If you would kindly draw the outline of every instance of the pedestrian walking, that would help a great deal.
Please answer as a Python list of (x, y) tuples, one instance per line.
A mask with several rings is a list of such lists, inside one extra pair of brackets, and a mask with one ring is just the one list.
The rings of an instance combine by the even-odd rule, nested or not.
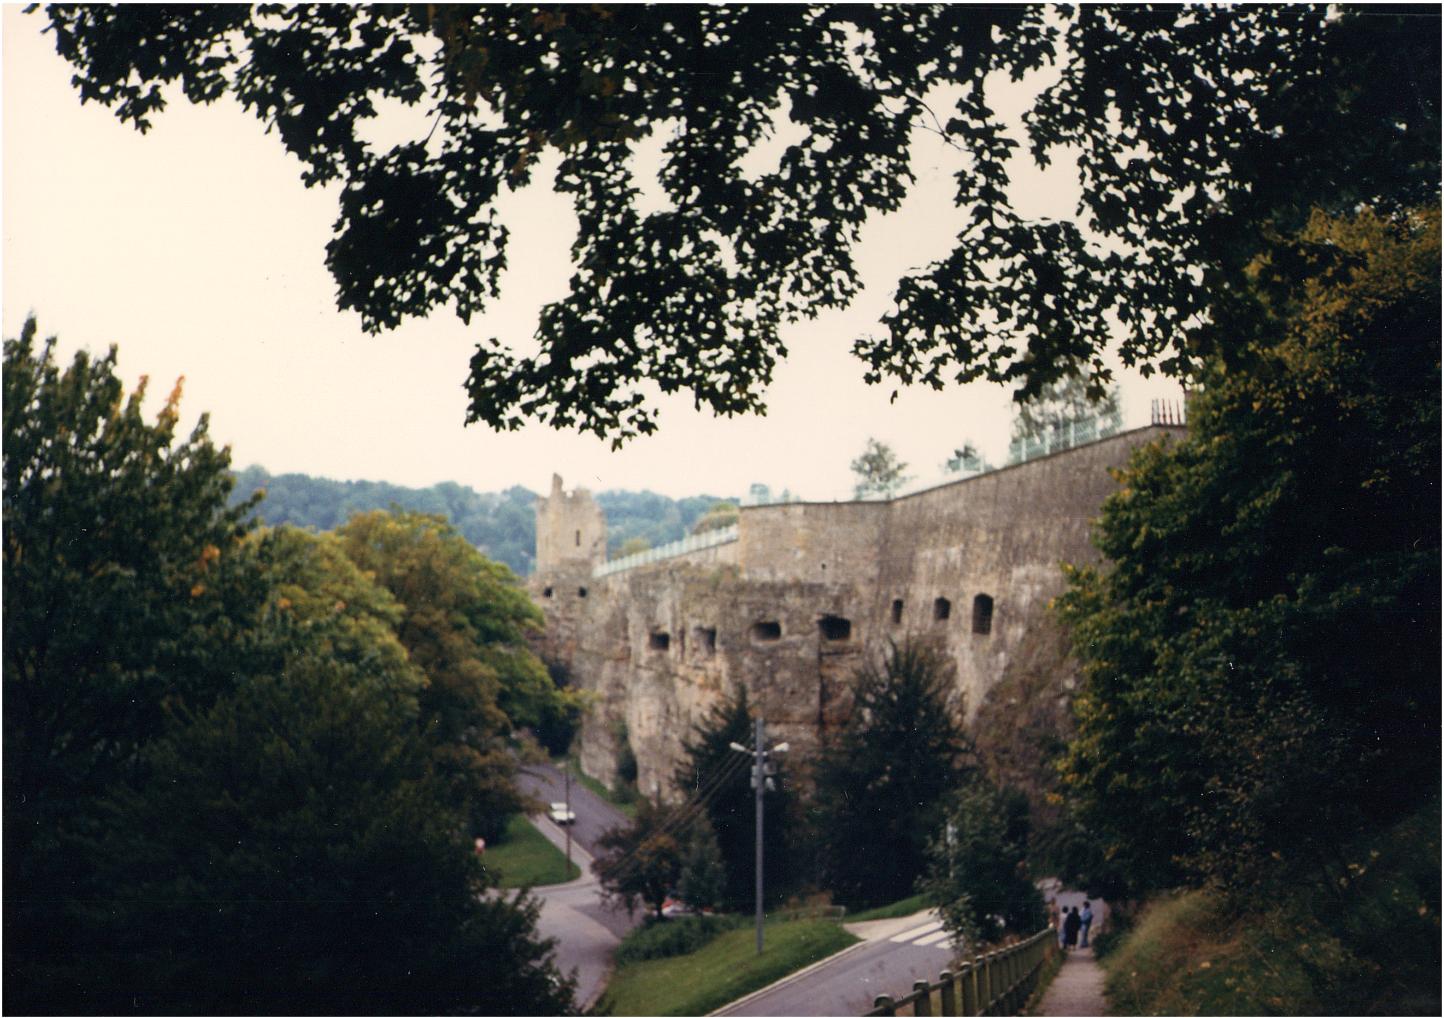
[(1063, 923), (1064, 941), (1064, 950), (1077, 947), (1079, 930), (1082, 923), (1078, 909), (1075, 905), (1068, 912)]
[(1089, 933), (1093, 918), (1093, 913), (1091, 909), (1091, 903), (1085, 899), (1080, 917), (1080, 947), (1085, 948), (1089, 947)]

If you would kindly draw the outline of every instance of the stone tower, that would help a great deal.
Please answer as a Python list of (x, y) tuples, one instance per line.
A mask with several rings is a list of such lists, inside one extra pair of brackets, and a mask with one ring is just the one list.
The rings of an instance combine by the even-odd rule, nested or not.
[(590, 573), (591, 568), (606, 560), (606, 526), (604, 513), (585, 488), (568, 493), (564, 492), (562, 477), (554, 473), (549, 496), (539, 498), (536, 505), (536, 571), (538, 575)]

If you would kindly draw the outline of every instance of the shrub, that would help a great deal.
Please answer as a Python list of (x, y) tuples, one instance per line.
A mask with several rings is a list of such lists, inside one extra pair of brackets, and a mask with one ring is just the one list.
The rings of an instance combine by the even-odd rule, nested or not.
[(700, 915), (667, 920), (651, 920), (628, 935), (619, 946), (614, 955), (618, 967), (642, 961), (688, 954), (700, 949), (724, 932), (742, 927), (746, 921), (740, 916), (712, 916)]

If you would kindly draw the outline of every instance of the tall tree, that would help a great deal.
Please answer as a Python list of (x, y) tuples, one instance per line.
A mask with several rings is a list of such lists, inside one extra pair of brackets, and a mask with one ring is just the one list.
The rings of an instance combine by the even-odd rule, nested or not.
[(204, 416), (188, 439), (178, 442), (179, 383), (152, 424), (142, 416), (145, 382), (127, 398), (115, 373), (116, 350), (97, 360), (82, 352), (63, 371), (53, 360), (54, 339), (38, 345), (35, 319), (4, 344), (4, 584), (4, 828), (6, 1001), (34, 1004), (72, 973), (65, 961), (89, 931), (79, 903), (104, 893), (85, 845), (85, 837), (102, 823), (96, 802), (103, 791), (135, 775), (139, 750), (164, 730), (166, 701), (205, 707), (235, 683), (235, 677), (187, 638), (214, 603), (206, 588), (228, 567), (245, 528), (242, 508), (226, 510), (228, 454), (210, 444)]
[(860, 499), (872, 497), (891, 498), (911, 479), (905, 472), (907, 464), (899, 460), (891, 447), (870, 437), (863, 452), (851, 462), (850, 468), (857, 478), (855, 486), (855, 498)]
[[(1271, 234), (1294, 232), (1312, 209), (1428, 203), (1439, 196), (1440, 51), (1437, 13), (1334, 5), (1187, 6), (891, 5), (140, 7), (55, 4), (43, 10), (83, 100), (102, 102), (143, 131), (166, 102), (162, 86), (175, 82), (193, 103), (234, 95), (299, 159), (306, 185), (339, 183), (340, 217), (326, 256), (341, 304), (375, 331), (449, 305), (466, 321), (496, 295), (508, 252), (498, 205), (554, 154), (556, 188), (574, 200), (579, 225), (569, 294), (541, 312), (533, 353), (488, 337), (471, 358), (469, 419), (512, 430), (528, 417), (621, 440), (657, 427), (652, 388), (685, 393), (721, 415), (759, 411), (789, 324), (851, 301), (861, 285), (855, 249), (868, 217), (897, 209), (909, 190), (914, 144), (936, 132), (968, 154), (954, 200), (966, 215), (952, 253), (901, 278), (879, 334), (854, 344), (869, 380), (933, 385), (984, 378), (1021, 386), (1022, 397), (1080, 367), (1098, 392), (1110, 378), (1103, 354), (1117, 343), (1126, 364), (1181, 373), (1210, 353), (1245, 353), (1211, 309), (1247, 293), (1245, 270)], [(1077, 222), (1028, 218), (1010, 199), (1009, 165), (1018, 147), (988, 85), (1052, 66), (1062, 69), (1024, 118), (1031, 156), (1041, 165), (1066, 150), (1080, 181)], [(368, 121), (393, 102), (423, 106), (427, 131), (388, 147), (368, 141)], [(661, 208), (636, 181), (632, 156), (659, 137)], [(759, 170), (754, 157), (784, 123), (798, 138)]]
[(570, 983), (560, 977), (535, 929), (536, 905), (485, 896), (486, 880), (464, 842), (415, 724), (415, 686), (393, 686), (371, 666), (341, 663), (324, 643), (290, 652), (280, 674), (254, 676), (207, 711), (181, 713), (166, 737), (145, 749), (146, 783), (120, 787), (108, 800), (108, 825), (98, 844), (97, 869), (108, 892), (93, 903), (98, 926), (85, 945), (100, 944), (83, 979), (94, 988), (95, 1009), (112, 1013), (120, 1006), (175, 1013), (563, 1013), (572, 1007)]
[(874, 904), (898, 900), (913, 893), (916, 881), (927, 869), (927, 845), (942, 830), (944, 794), (977, 769), (956, 705), (948, 695), (942, 660), (927, 648), (908, 644), (893, 647), (881, 662), (863, 667), (854, 678), (852, 713), (822, 750), (816, 764), (816, 794), (813, 808), (826, 887), (847, 904)]
[[(152, 424), (142, 418), (145, 381), (127, 398), (115, 373), (116, 349), (97, 361), (81, 352), (63, 373), (53, 360), (53, 338), (37, 349), (34, 318), (27, 320), (18, 340), (6, 340), (4, 365), (5, 777), (8, 804), (26, 803), (30, 816), (108, 779), (127, 766), (139, 742), (157, 731), (162, 721), (162, 697), (205, 700), (217, 691), (202, 684), (216, 675), (165, 675), (159, 664), (186, 658), (186, 647), (177, 640), (189, 625), (208, 577), (242, 537), (244, 508), (226, 509), (228, 453), (211, 445), (205, 415), (187, 440), (176, 442), (181, 388), (179, 381)], [(46, 828), (46, 823), (20, 822), (12, 830)]]
[(337, 533), (348, 556), (395, 596), (403, 609), (398, 632), (412, 659), (429, 680), (420, 697), (422, 731), (435, 748), (437, 766), (451, 781), (457, 805), (466, 807), (474, 834), (499, 839), (509, 815), (520, 810), (521, 803), (512, 781), (516, 764), (504, 741), (514, 727), (538, 725), (565, 716), (570, 697), (556, 686), (546, 668), (527, 646), (527, 635), (539, 627), (541, 615), (507, 569), (486, 559), (440, 518), (409, 513), (374, 512), (355, 515)]
[(561, 1010), (570, 1006), (570, 988), (535, 935), (535, 910), (525, 903), (483, 898), (484, 881), (459, 834), (462, 820), (440, 793), (416, 723), (423, 680), (395, 634), (402, 613), (393, 598), (352, 564), (333, 539), (286, 529), (246, 536), (243, 506), (227, 509), (227, 454), (209, 444), (203, 420), (187, 442), (175, 443), (178, 389), (152, 425), (140, 417), (141, 393), (125, 398), (110, 356), (97, 361), (81, 353), (63, 373), (52, 361), (53, 342), (36, 351), (34, 321), (4, 347), (5, 1007), (21, 1013), (113, 1013), (124, 1008), (176, 1012)]
[(1337, 891), (1353, 879), (1339, 848), (1360, 832), (1377, 829), (1438, 794), (1440, 601), (1439, 211), (1312, 218), (1307, 228), (1254, 266), (1262, 316), (1240, 314), (1233, 326), (1250, 341), (1260, 369), (1243, 375), (1219, 366), (1193, 401), (1188, 439), (1140, 450), (1103, 510), (1097, 540), (1107, 567), (1077, 571), (1062, 604), (1086, 678), (1065, 779), (1083, 820), (1138, 890), (1213, 877), (1254, 886), (1269, 874), (1309, 872)]
[[(731, 696), (715, 705), (694, 728), (684, 747), (684, 758), (674, 775), (674, 788), (688, 801), (700, 802), (715, 836), (725, 870), (724, 902), (732, 909), (746, 909), (755, 898), (756, 805), (748, 757), (731, 748), (733, 743), (750, 748), (755, 737), (755, 724), (746, 688), (739, 685)], [(772, 900), (780, 900), (797, 886), (792, 844), (797, 824), (795, 797), (783, 758), (776, 759), (773, 790), (765, 792), (763, 824), (764, 893)]]

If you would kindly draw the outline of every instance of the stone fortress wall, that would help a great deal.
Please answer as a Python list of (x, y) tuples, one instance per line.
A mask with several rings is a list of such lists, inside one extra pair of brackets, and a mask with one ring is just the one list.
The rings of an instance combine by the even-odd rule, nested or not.
[(1088, 530), (1104, 498), (1117, 487), (1108, 470), (1124, 465), (1132, 448), (1178, 429), (1154, 425), (889, 501), (776, 504), (741, 508), (735, 539), (608, 573), (604, 567), (606, 541), (604, 515), (585, 490), (564, 493), (559, 476), (537, 504), (537, 569), (528, 586), (547, 619), (542, 656), (566, 667), (575, 686), (592, 691), (597, 702), (579, 734), (582, 766), (589, 774), (609, 782), (615, 773), (619, 737), (624, 729), (638, 762), (638, 785), (644, 793), (666, 795), (692, 725), (739, 685), (746, 686), (775, 740), (788, 740), (803, 758), (847, 711), (849, 678), (866, 660), (878, 661), (891, 641), (924, 641), (938, 649), (953, 671), (953, 690), (971, 718), (1033, 629), (1047, 625), (1046, 606), (1064, 587), (1061, 563), (1096, 561)]

